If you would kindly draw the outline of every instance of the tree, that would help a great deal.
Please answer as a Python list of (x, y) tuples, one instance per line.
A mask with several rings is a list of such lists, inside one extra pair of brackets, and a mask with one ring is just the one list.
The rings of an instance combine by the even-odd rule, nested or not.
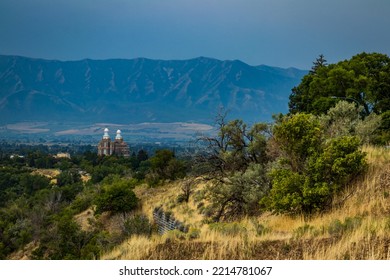
[(259, 123), (249, 127), (241, 120), (233, 120), (228, 123), (225, 119), (227, 114), (218, 114), (216, 121), (218, 131), (216, 136), (203, 136), (198, 139), (206, 145), (206, 150), (198, 155), (197, 159), (202, 171), (204, 180), (209, 181), (209, 186), (207, 190), (207, 196), (210, 202), (206, 212), (211, 216), (214, 221), (218, 221), (222, 219), (231, 219), (242, 215), (251, 214), (260, 209), (258, 203), (261, 197), (265, 195), (268, 189), (268, 182), (265, 172), (265, 165), (268, 160), (266, 153), (266, 148), (268, 129), (268, 124)]
[(172, 151), (165, 149), (161, 150), (157, 150), (154, 156), (147, 161), (150, 163), (150, 170), (146, 177), (149, 185), (153, 186), (158, 184), (162, 180), (168, 180), (166, 179), (173, 180), (179, 178), (183, 178), (186, 173), (186, 167), (183, 161), (177, 159)]
[(314, 64), (312, 70), (307, 75), (303, 77), (301, 84), (292, 89), (289, 105), (290, 113), (296, 113), (301, 112), (312, 113), (317, 115), (324, 114), (338, 101), (331, 98), (335, 96), (344, 98), (348, 101), (355, 102), (354, 100), (364, 107), (363, 115), (366, 116), (373, 112), (380, 114), (384, 113), (390, 106), (390, 59), (386, 54), (372, 53), (370, 54), (362, 53), (354, 56), (349, 60), (342, 61), (336, 64), (326, 64), (324, 59), (320, 57)]
[(149, 159), (149, 160), (151, 164), (151, 169), (156, 172), (163, 177), (164, 176), (165, 176), (164, 172), (166, 167), (170, 160), (174, 159), (174, 153), (170, 150), (164, 149), (162, 150), (157, 150), (154, 156)]
[(313, 62), (313, 65), (310, 72), (311, 74), (315, 74), (319, 68), (324, 67), (328, 65), (326, 60), (323, 54), (320, 54), (318, 58), (317, 58), (315, 62)]
[(337, 105), (329, 110), (326, 115), (319, 116), (320, 121), (325, 129), (325, 136), (329, 138), (333, 138), (342, 136), (346, 136), (351, 135), (358, 136), (363, 143), (371, 143), (375, 135), (376, 130), (380, 128), (381, 122), (381, 117), (373, 113), (363, 119), (360, 113), (362, 110), (362, 106), (357, 107), (353, 104), (343, 100), (335, 104)]
[(390, 145), (390, 110), (387, 111), (380, 115), (381, 119), (381, 123), (376, 135), (374, 135), (374, 137), (373, 141), (375, 144)]
[(244, 172), (251, 163), (264, 164), (268, 161), (266, 150), (267, 137), (269, 136), (269, 125), (262, 123), (255, 123), (252, 127), (248, 127), (242, 120), (234, 120), (227, 122), (225, 114), (219, 114), (216, 119), (217, 132), (217, 136), (202, 136), (197, 140), (206, 146), (205, 152), (199, 153), (197, 159), (198, 163), (203, 165), (204, 172), (210, 175), (214, 178), (219, 178), (222, 180), (238, 171)]
[(138, 151), (137, 155), (137, 159), (139, 162), (146, 161), (149, 157), (148, 158), (148, 153), (144, 150), (142, 149)]
[(81, 182), (81, 176), (77, 169), (69, 169), (64, 171), (63, 171), (58, 175), (57, 176), (57, 185), (60, 187), (67, 185), (70, 185)]
[(309, 215), (317, 211), (323, 211), (329, 206), (332, 199), (349, 181), (364, 170), (366, 166), (365, 154), (359, 150), (361, 141), (358, 137), (346, 135), (329, 139), (325, 138), (326, 130), (314, 115), (301, 113), (287, 116), (278, 124), (274, 128), (274, 138), (281, 151), (278, 161), (274, 163), (269, 173), (272, 186), (268, 196), (261, 201), (271, 210), (278, 213), (301, 214)]
[(184, 202), (188, 203), (191, 195), (193, 193), (196, 183), (197, 180), (196, 179), (188, 178), (184, 180), (183, 181), (181, 184), (181, 193), (178, 195), (177, 200), (179, 203)]
[(134, 182), (130, 180), (121, 179), (115, 178), (112, 183), (103, 185), (101, 192), (97, 197), (95, 202), (96, 204), (96, 209), (95, 213), (99, 214), (105, 211), (110, 211), (113, 213), (125, 213), (130, 211), (136, 208), (138, 204), (138, 199), (132, 189), (134, 188)]
[(303, 113), (299, 113), (291, 116), (286, 116), (282, 122), (274, 127), (273, 134), (274, 139), (283, 153), (284, 158), (294, 172), (302, 172), (305, 167), (306, 159), (311, 156), (317, 153), (321, 143), (322, 131), (320, 123), (315, 116)]
[(243, 173), (239, 171), (236, 172), (229, 177), (225, 179), (224, 184), (217, 181), (211, 183), (208, 189), (207, 196), (210, 203), (206, 208), (206, 212), (212, 217), (213, 221), (230, 220), (237, 218), (244, 215), (252, 215), (256, 214), (260, 211), (259, 202), (268, 192), (269, 188), (269, 182), (263, 165), (251, 163)]
[(20, 176), (20, 179), (19, 184), (21, 188), (23, 188), (25, 194), (30, 195), (31, 195), (37, 191), (43, 189), (48, 188), (50, 184), (50, 180), (44, 176), (40, 175), (34, 175), (26, 173), (25, 173)]

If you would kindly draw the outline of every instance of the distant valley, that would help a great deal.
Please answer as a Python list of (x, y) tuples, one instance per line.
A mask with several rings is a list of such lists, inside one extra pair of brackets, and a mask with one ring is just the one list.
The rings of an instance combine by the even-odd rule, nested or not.
[[(130, 133), (134, 131), (134, 127), (141, 130), (149, 126), (161, 133), (160, 126), (152, 124), (161, 123), (181, 123), (190, 123), (185, 130), (189, 127), (197, 131), (204, 124), (211, 125), (215, 115), (221, 107), (229, 111), (229, 118), (240, 118), (250, 123), (269, 120), (274, 113), (287, 112), (288, 97), (292, 87), (298, 84), (307, 71), (291, 68), (285, 69), (267, 66), (251, 66), (239, 61), (223, 61), (203, 57), (187, 60), (153, 60), (142, 58), (127, 60), (123, 59), (66, 61), (47, 60), (13, 56), (0, 56), (0, 122), (1, 130), (10, 133), (35, 134), (48, 133), (58, 136), (82, 132), (89, 133), (95, 129), (100, 132), (99, 123), (112, 123), (120, 126), (129, 125), (121, 128)], [(149, 125), (133, 126), (141, 123), (149, 123)], [(69, 127), (71, 123), (77, 128)], [(28, 129), (22, 129), (27, 124)]]

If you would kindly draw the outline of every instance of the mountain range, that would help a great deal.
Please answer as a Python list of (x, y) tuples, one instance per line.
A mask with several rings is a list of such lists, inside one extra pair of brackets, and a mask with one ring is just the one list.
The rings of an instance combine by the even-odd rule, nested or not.
[(73, 122), (94, 123), (98, 122), (117, 123), (166, 122), (188, 122), (211, 123), (219, 108), (222, 107), (229, 112), (230, 118), (241, 118), (249, 122), (269, 120), (273, 114), (287, 111), (288, 97), (293, 86), (298, 85), (307, 71), (291, 68), (285, 69), (267, 66), (251, 66), (238, 60), (226, 61), (203, 57), (186, 60), (153, 60), (144, 58), (126, 59), (63, 61), (38, 59), (16, 56), (0, 55), (0, 124), (23, 122)]

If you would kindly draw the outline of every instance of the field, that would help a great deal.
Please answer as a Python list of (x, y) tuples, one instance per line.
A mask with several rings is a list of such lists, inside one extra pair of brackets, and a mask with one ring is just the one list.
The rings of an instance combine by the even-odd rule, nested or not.
[(180, 140), (180, 141), (192, 139), (195, 133), (213, 133), (213, 127), (204, 123), (184, 122), (158, 123), (149, 122), (130, 124), (100, 123), (76, 123), (36, 122), (21, 122), (0, 126), (0, 130), (7, 134), (7, 137), (13, 137), (20, 140), (21, 135), (27, 135), (29, 139), (41, 138), (50, 139), (79, 139), (89, 140), (94, 143), (103, 136), (103, 129), (108, 126), (111, 136), (114, 136), (117, 129), (121, 130), (124, 137), (134, 142), (141, 140)]

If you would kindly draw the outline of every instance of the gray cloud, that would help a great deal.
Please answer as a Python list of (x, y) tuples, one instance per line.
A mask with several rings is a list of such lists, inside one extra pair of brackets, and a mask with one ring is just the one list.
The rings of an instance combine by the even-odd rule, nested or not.
[(93, 58), (100, 59), (145, 57), (167, 59), (182, 59), (200, 56), (207, 56), (223, 59), (239, 59), (253, 65), (262, 64), (307, 68), (319, 53), (324, 53), (329, 61), (333, 62), (347, 58), (361, 51), (390, 53), (390, 37), (388, 30), (390, 23), (390, 0), (330, 0), (326, 1), (312, 0), (158, 0), (86, 0), (82, 1), (68, 0), (1, 0), (0, 8), (0, 53), (67, 60), (72, 59)]

